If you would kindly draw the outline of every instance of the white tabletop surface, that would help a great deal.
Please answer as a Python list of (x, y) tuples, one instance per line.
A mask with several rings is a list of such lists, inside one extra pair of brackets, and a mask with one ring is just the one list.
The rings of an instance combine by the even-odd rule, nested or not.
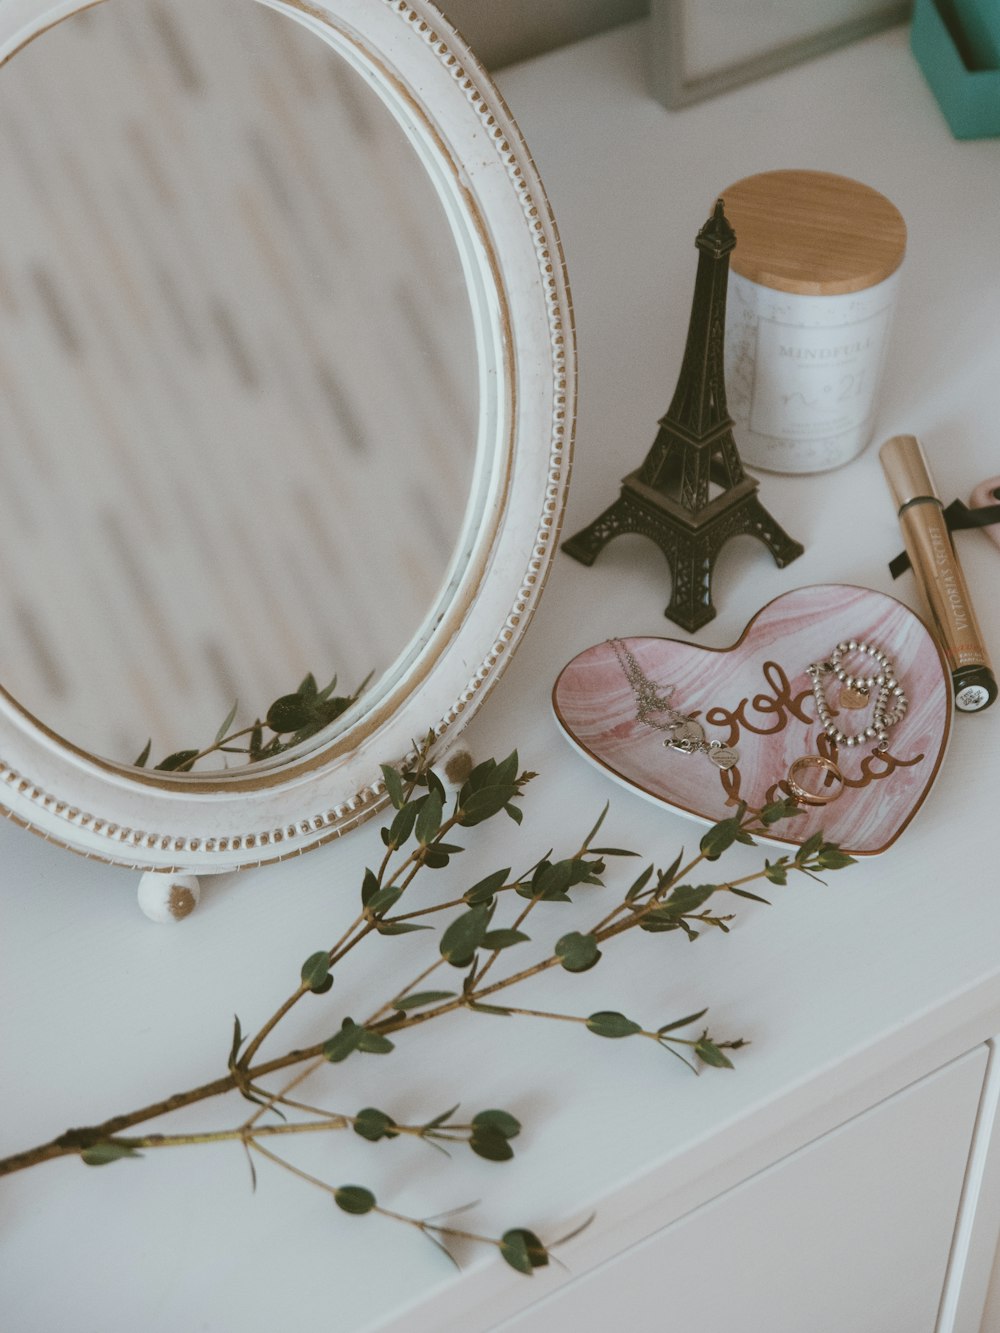
[[(645, 1043), (599, 1043), (584, 1030), (526, 1019), (455, 1017), (416, 1031), (385, 1061), (360, 1056), (320, 1074), (309, 1096), (343, 1112), (374, 1104), (404, 1120), (462, 1107), (505, 1106), (525, 1123), (515, 1162), (498, 1166), (459, 1150), (450, 1162), (417, 1143), (325, 1135), (295, 1157), (334, 1183), (366, 1183), (388, 1207), (425, 1215), (478, 1198), (467, 1223), (492, 1235), (521, 1224), (552, 1238), (596, 1209), (594, 1224), (562, 1254), (576, 1273), (989, 1034), (1000, 1020), (1000, 904), (988, 837), (998, 774), (999, 709), (958, 719), (936, 789), (895, 848), (818, 884), (804, 881), (773, 891), (773, 907), (742, 903), (729, 937), (630, 936), (592, 972), (526, 984), (519, 1003), (579, 1013), (615, 1008), (658, 1023), (710, 1004), (713, 1028), (752, 1039), (735, 1072), (695, 1076)], [(901, 431), (922, 436), (946, 500), (1000, 472), (997, 209), (1000, 142), (953, 142), (899, 28), (710, 102), (670, 114), (646, 94), (642, 69), (645, 28), (641, 23), (505, 72), (501, 86), (531, 145), (560, 223), (574, 296), (581, 362), (577, 454), (565, 532), (574, 532), (615, 498), (620, 477), (642, 460), (675, 386), (697, 258), (691, 242), (722, 186), (756, 170), (797, 165), (848, 174), (882, 189), (906, 216), (910, 244), (875, 440)], [(20, 1333), (319, 1328), (484, 1329), (567, 1277), (555, 1268), (525, 1281), (488, 1253), (468, 1253), (461, 1277), (416, 1233), (378, 1217), (348, 1218), (321, 1193), (262, 1163), (255, 1194), (239, 1147), (224, 1145), (157, 1152), (98, 1171), (66, 1159), (6, 1179), (0, 1192), (0, 1290), (5, 1326)], [(361, 870), (381, 853), (376, 824), (301, 859), (210, 882), (196, 915), (180, 928), (154, 928), (135, 909), (133, 874), (77, 859), (8, 824), (0, 826), (1, 1154), (223, 1074), (235, 1011), (246, 1029), (261, 1021), (296, 984), (302, 959), (331, 942), (355, 913)], [(667, 864), (699, 828), (610, 783), (568, 749), (552, 719), (548, 700), (555, 675), (572, 655), (612, 634), (684, 634), (662, 618), (669, 590), (661, 555), (632, 537), (612, 543), (590, 571), (560, 554), (525, 644), (466, 738), (477, 758), (518, 747), (525, 765), (542, 774), (526, 792), (524, 827), (486, 825), (453, 882), (458, 893), (483, 872), (576, 844), (605, 802), (612, 805), (602, 837)], [(807, 551), (783, 571), (757, 542), (735, 541), (721, 555), (714, 580), (717, 615), (696, 640), (724, 648), (762, 604), (796, 585), (827, 582), (866, 584), (920, 607), (910, 575), (893, 585), (886, 564), (902, 544), (874, 449), (828, 476), (762, 479), (761, 500)], [(378, 942), (354, 955), (330, 995), (291, 1020), (288, 1044), (318, 1040), (393, 980), (414, 973), (426, 947), (419, 936)], [(980, 532), (957, 539), (995, 661), (1000, 661), (999, 550)], [(184, 1112), (174, 1128), (226, 1127), (242, 1119), (241, 1103)], [(563, 933), (566, 908), (537, 916), (538, 937)], [(740, 848), (734, 866), (752, 868), (760, 853)]]

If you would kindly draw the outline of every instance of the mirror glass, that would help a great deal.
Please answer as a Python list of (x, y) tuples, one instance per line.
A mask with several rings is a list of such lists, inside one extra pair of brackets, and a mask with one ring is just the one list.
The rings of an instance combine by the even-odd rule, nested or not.
[(211, 771), (267, 757), (356, 715), (428, 619), (455, 565), (474, 472), (479, 402), (475, 331), (459, 255), (445, 213), (417, 154), (374, 90), (317, 34), (255, 0), (107, 0), (47, 30), (0, 68), (0, 684), (30, 715), (75, 746), (116, 763)]

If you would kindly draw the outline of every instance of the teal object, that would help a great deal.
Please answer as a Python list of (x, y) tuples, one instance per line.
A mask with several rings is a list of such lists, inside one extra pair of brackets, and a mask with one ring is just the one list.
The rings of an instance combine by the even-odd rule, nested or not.
[(962, 52), (967, 64), (974, 70), (1000, 70), (1000, 0), (953, 0), (954, 9), (965, 40)]
[(916, 0), (911, 29), (911, 48), (934, 94), (954, 136), (960, 140), (1000, 136), (1000, 68), (975, 68), (976, 58), (969, 49), (953, 0)]

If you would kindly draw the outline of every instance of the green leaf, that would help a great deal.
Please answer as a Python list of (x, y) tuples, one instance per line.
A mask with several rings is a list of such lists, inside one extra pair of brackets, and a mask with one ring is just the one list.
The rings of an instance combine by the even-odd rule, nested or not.
[(393, 907), (402, 895), (404, 891), (404, 887), (400, 885), (386, 885), (373, 893), (365, 904), (366, 910), (373, 916), (382, 915)]
[(355, 1132), (365, 1139), (374, 1142), (383, 1138), (391, 1139), (399, 1136), (396, 1130), (396, 1122), (385, 1113), (376, 1108), (367, 1107), (360, 1110), (354, 1120), (353, 1128)]
[(504, 1161), (512, 1159), (514, 1154), (507, 1137), (495, 1126), (488, 1123), (478, 1125), (474, 1124), (469, 1140), (469, 1146), (476, 1155), (492, 1161)]
[(717, 860), (735, 841), (738, 824), (736, 820), (731, 818), (714, 825), (704, 834), (700, 842), (700, 850), (707, 860)]
[(388, 1053), (395, 1048), (389, 1039), (378, 1033), (356, 1024), (349, 1018), (345, 1018), (340, 1032), (326, 1042), (323, 1049), (324, 1057), (332, 1063), (339, 1063), (356, 1050), (368, 1053), (382, 1054)]
[(600, 960), (601, 952), (593, 934), (585, 934), (578, 932), (571, 932), (558, 939), (553, 952), (560, 958), (563, 968), (574, 973), (584, 972), (594, 966)]
[(321, 994), (326, 992), (332, 987), (333, 977), (329, 969), (329, 953), (324, 949), (309, 956), (301, 968), (301, 981), (313, 993)]
[(488, 931), (483, 935), (482, 946), (490, 951), (497, 951), (505, 949), (522, 942), (529, 942), (529, 937), (521, 931), (509, 928)]
[(521, 885), (517, 890), (520, 896), (547, 901), (570, 902), (567, 890), (581, 883), (601, 883), (596, 874), (603, 866), (599, 860), (587, 860), (583, 858), (568, 858), (552, 864), (545, 858), (536, 866), (530, 885)]
[(659, 907), (644, 912), (639, 918), (639, 928), (643, 931), (649, 933), (662, 933), (676, 930), (685, 925), (671, 909), (664, 907)]
[(438, 1115), (427, 1122), (422, 1126), (423, 1131), (429, 1131), (440, 1127), (449, 1121), (458, 1109), (460, 1104), (456, 1104), (445, 1112)]
[(404, 1012), (454, 998), (456, 993), (449, 991), (424, 991), (410, 994), (397, 999), (392, 1002), (392, 1008)]
[(126, 1158), (134, 1158), (143, 1156), (135, 1148), (119, 1141), (110, 1140), (94, 1144), (82, 1150), (80, 1154), (82, 1161), (89, 1166), (99, 1166), (107, 1164)]
[(800, 866), (806, 862), (812, 855), (818, 851), (823, 842), (823, 836), (822, 831), (818, 831), (800, 845), (795, 855), (795, 863)]
[(752, 836), (740, 827), (740, 817), (734, 817), (716, 824), (707, 831), (700, 841), (700, 849), (707, 860), (713, 861), (717, 859), (736, 841), (750, 845), (755, 845)]
[(237, 1059), (239, 1051), (244, 1039), (242, 1032), (240, 1021), (237, 1015), (234, 1015), (234, 1024), (233, 1035), (228, 1062), (228, 1066), (231, 1070)]
[(305, 698), (297, 693), (284, 695), (272, 703), (266, 715), (266, 721), (271, 730), (279, 734), (295, 732), (310, 725), (317, 718), (317, 711), (313, 700)]
[(649, 882), (654, 872), (654, 867), (651, 863), (636, 879), (630, 887), (625, 897), (625, 902), (631, 902), (639, 895)]
[(737, 896), (767, 905), (772, 905), (768, 900), (758, 895), (744, 889), (732, 886), (729, 886), (729, 891)]
[(180, 750), (172, 754), (155, 766), (157, 771), (178, 771), (182, 769), (198, 756), (200, 751), (196, 749)]
[(381, 769), (387, 793), (393, 806), (397, 810), (401, 809), (405, 803), (405, 790), (403, 781), (397, 770), (389, 765), (382, 764)]
[(502, 807), (504, 811), (516, 824), (520, 825), (523, 820), (523, 811), (517, 806), (509, 802)]
[(373, 896), (379, 890), (379, 881), (377, 876), (370, 868), (366, 868), (364, 873), (361, 890), (361, 895), (362, 905), (366, 907)]
[(326, 1059), (333, 1063), (338, 1063), (357, 1050), (364, 1030), (361, 1026), (356, 1024), (349, 1018), (344, 1018), (340, 1032), (326, 1042), (323, 1049), (323, 1053)]
[(344, 696), (328, 699), (318, 696), (313, 704), (315, 711), (313, 721), (308, 725), (312, 732), (331, 722), (345, 712), (354, 702), (353, 698)]
[(719, 1068), (734, 1069), (733, 1064), (725, 1054), (706, 1034), (699, 1040), (694, 1049), (697, 1056), (707, 1065)]
[(818, 858), (820, 868), (828, 870), (840, 869), (856, 863), (856, 859), (843, 851), (835, 844), (826, 843), (821, 846)]
[(787, 885), (787, 857), (782, 857), (774, 863), (765, 860), (764, 874), (768, 881), (777, 885), (782, 886)]
[(451, 965), (463, 968), (468, 966), (481, 943), (489, 925), (491, 910), (487, 905), (478, 905), (467, 910), (451, 921), (440, 939), (440, 953)]
[(630, 850), (611, 847), (597, 847), (589, 849), (590, 853), (595, 856), (608, 857), (635, 857), (641, 854)]
[(348, 1185), (337, 1188), (334, 1193), (335, 1203), (345, 1212), (356, 1215), (360, 1215), (370, 1212), (376, 1205), (376, 1199), (373, 1193), (364, 1187), (353, 1185)]
[(430, 926), (413, 922), (395, 921), (386, 922), (379, 920), (376, 924), (377, 933), (385, 936), (400, 935), (416, 931), (434, 929)]
[(223, 740), (227, 735), (234, 721), (238, 708), (239, 699), (236, 699), (222, 724), (220, 726), (214, 738), (214, 743), (217, 744)]
[(544, 858), (536, 866), (529, 883), (520, 883), (515, 892), (524, 898), (549, 901), (572, 902), (566, 891), (571, 878), (568, 871), (569, 862), (564, 861), (554, 865)]
[(259, 721), (255, 721), (251, 733), (249, 745), (249, 757), (252, 762), (258, 760), (262, 757), (263, 743), (263, 730)]
[[(451, 853), (436, 845), (432, 845), (425, 848), (421, 856), (421, 864), (430, 869), (439, 869), (447, 867), (450, 863), (450, 857)], [(461, 852), (462, 848), (456, 848), (452, 850)]]
[(421, 797), (404, 805), (396, 814), (387, 832), (383, 829), (383, 840), (388, 844), (397, 848), (403, 845), (411, 835), (416, 820), (423, 802), (427, 798)]
[(441, 825), (443, 812), (443, 802), (439, 791), (432, 791), (423, 800), (421, 807), (416, 819), (415, 829), (417, 840), (423, 847), (429, 844), (437, 833)]
[(393, 1042), (381, 1034), (362, 1027), (362, 1034), (358, 1042), (358, 1050), (367, 1053), (384, 1054), (389, 1053), (395, 1048)]
[(620, 1038), (630, 1036), (642, 1031), (641, 1026), (617, 1011), (599, 1011), (589, 1016), (585, 1023), (588, 1029), (597, 1035), (610, 1038)]
[[(321, 702), (327, 700), (336, 687), (338, 678), (335, 673), (333, 677), (325, 688), (318, 692), (316, 696), (317, 700)], [(307, 684), (308, 676), (299, 688), (299, 694), (304, 693), (303, 686)], [(367, 683), (367, 679), (359, 689), (364, 687)]]
[(310, 699), (318, 697), (318, 685), (313, 673), (310, 671), (298, 686), (297, 692), (302, 698)]
[(519, 765), (517, 751), (515, 750), (499, 763), (491, 757), (474, 767), (462, 789), (474, 792), (494, 785), (510, 783), (515, 781)]
[(661, 910), (666, 910), (676, 917), (689, 914), (695, 911), (707, 901), (718, 889), (718, 885), (680, 885), (673, 890), (665, 901)]
[(466, 891), (463, 896), (466, 902), (472, 906), (491, 903), (495, 895), (505, 884), (510, 873), (510, 867), (497, 871), (479, 881)]
[(762, 824), (767, 827), (783, 819), (803, 814), (806, 812), (790, 798), (771, 803), (763, 808), (760, 814)]
[(518, 767), (518, 757), (516, 750), (499, 764), (490, 759), (475, 767), (462, 787), (459, 796), (460, 823), (466, 827), (473, 826), (491, 817), (506, 807), (518, 793), (517, 773)]
[(681, 1019), (673, 1021), (658, 1028), (656, 1032), (660, 1035), (682, 1028), (702, 1018), (708, 1012), (707, 1007), (699, 1012), (686, 1016)]
[(584, 840), (583, 847), (589, 849), (591, 843), (602, 826), (610, 807), (610, 803), (606, 802), (600, 813), (596, 822)]
[(517, 1271), (527, 1275), (532, 1275), (534, 1269), (548, 1265), (549, 1256), (545, 1247), (536, 1235), (528, 1229), (519, 1228), (509, 1230), (501, 1237), (500, 1252), (505, 1261)]
[(515, 1117), (505, 1110), (497, 1109), (489, 1109), (478, 1113), (474, 1116), (471, 1123), (475, 1127), (488, 1125), (495, 1129), (506, 1138), (511, 1139), (517, 1136), (521, 1130), (521, 1124)]
[(470, 1001), (466, 1003), (466, 1008), (478, 1012), (499, 1016), (511, 1016), (511, 1009), (479, 1002)]
[(151, 752), (151, 738), (147, 740), (145, 747), (134, 762), (134, 766), (142, 768), (145, 767)]
[(684, 855), (683, 847), (678, 853), (670, 867), (665, 871), (661, 872), (658, 878), (658, 882), (664, 886), (669, 886), (676, 876), (681, 865)]

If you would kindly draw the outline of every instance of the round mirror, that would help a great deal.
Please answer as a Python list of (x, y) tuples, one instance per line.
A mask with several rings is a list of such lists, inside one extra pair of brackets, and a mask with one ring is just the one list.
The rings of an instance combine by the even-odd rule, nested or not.
[(530, 619), (556, 539), (568, 472), (574, 370), (568, 300), (557, 235), (532, 163), (504, 103), (448, 23), (425, 0), (126, 0), (4, 0), (0, 19), (0, 478), (4, 580), (0, 609), (0, 799), (13, 817), (80, 851), (140, 867), (216, 872), (295, 853), (353, 826), (385, 800), (379, 765), (406, 760), (417, 737), (451, 735), (480, 705)]
[[(320, 728), (327, 736), (411, 643), (439, 596), (456, 549), (473, 476), (478, 404), (475, 334), (459, 253), (429, 175), (394, 117), (353, 68), (300, 24), (249, 0), (108, 0), (51, 28), (8, 63), (0, 80), (0, 195), (6, 200), (0, 234), (0, 520), (6, 571), (0, 603), (0, 682), (24, 709), (67, 741), (107, 760), (178, 772), (227, 768), (288, 752)], [(311, 678), (316, 698), (268, 710)]]

